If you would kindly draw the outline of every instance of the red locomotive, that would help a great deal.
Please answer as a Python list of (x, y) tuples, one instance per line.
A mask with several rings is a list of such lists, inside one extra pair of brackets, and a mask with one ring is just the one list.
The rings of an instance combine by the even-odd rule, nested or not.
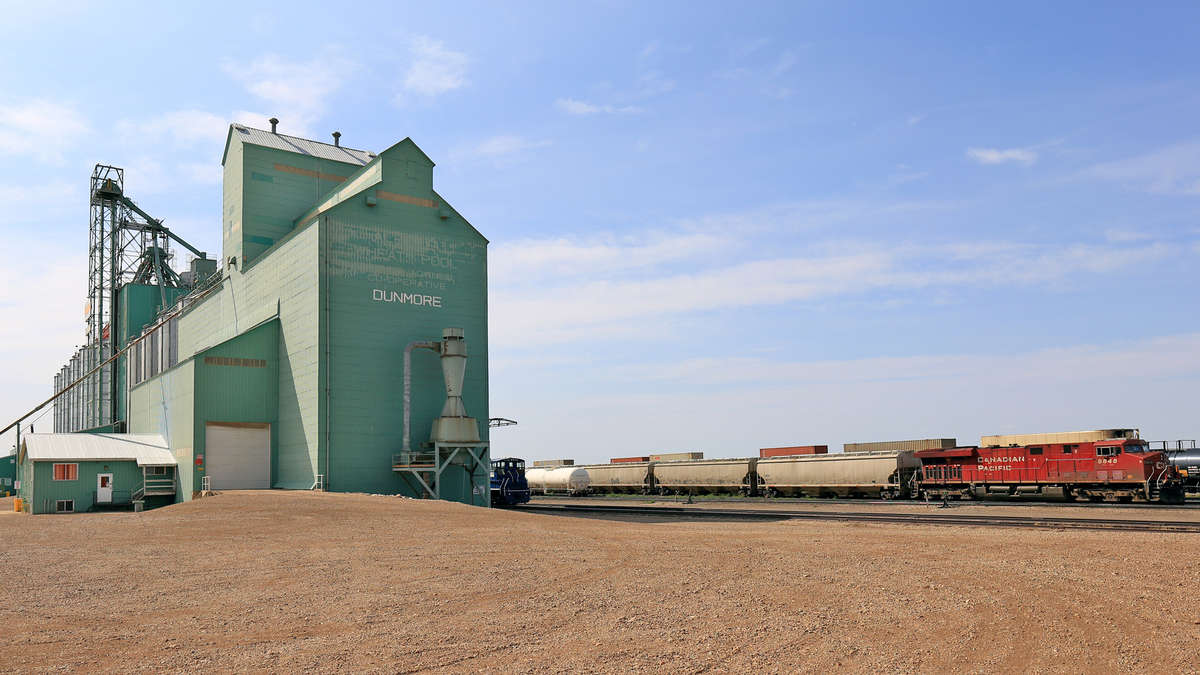
[(1146, 441), (1136, 438), (1120, 438), (1093, 442), (1061, 443), (1004, 447), (962, 447), (919, 451), (915, 453), (922, 462), (920, 484), (924, 494), (937, 497), (982, 498), (991, 495), (1037, 494), (1071, 500), (1082, 498), (1094, 501), (1113, 499), (1120, 501), (1140, 500), (1183, 503), (1184, 495), (1181, 477), (1164, 452), (1150, 451)]

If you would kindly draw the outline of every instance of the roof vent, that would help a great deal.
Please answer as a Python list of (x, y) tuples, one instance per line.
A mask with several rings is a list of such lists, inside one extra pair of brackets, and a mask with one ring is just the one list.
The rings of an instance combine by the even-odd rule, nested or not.
[(271, 133), (276, 134), (277, 132), (277, 125), (279, 122), (278, 118), (273, 117), (268, 120), (271, 125)]
[(340, 147), (340, 138), (342, 134), (338, 131), (333, 131), (332, 135), (334, 142), (334, 147)]

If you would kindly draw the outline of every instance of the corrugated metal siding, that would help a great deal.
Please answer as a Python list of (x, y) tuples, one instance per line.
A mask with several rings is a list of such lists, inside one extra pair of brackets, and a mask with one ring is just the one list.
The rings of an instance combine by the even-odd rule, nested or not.
[(703, 452), (677, 452), (673, 453), (653, 454), (649, 456), (650, 461), (666, 461), (689, 460), (699, 460), (704, 458)]
[(1127, 428), (1108, 429), (1070, 432), (1059, 432), (1032, 434), (1017, 434), (982, 436), (979, 444), (984, 447), (992, 446), (1003, 447), (1013, 445), (1021, 446), (1034, 444), (1075, 443), (1089, 442), (1119, 438), (1136, 438), (1137, 429)]
[(258, 129), (240, 124), (233, 124), (234, 133), (233, 138), (241, 142), (317, 158), (362, 166), (369, 162), (375, 154), (369, 151), (340, 146)]
[(141, 487), (143, 483), (143, 472), (134, 461), (108, 460), (110, 461), (78, 462), (77, 480), (71, 481), (53, 481), (53, 461), (38, 461), (32, 463), (33, 469), (32, 493), (30, 497), (31, 513), (54, 513), (57, 500), (75, 500), (74, 512), (85, 512), (92, 507), (97, 480), (96, 475), (102, 473), (112, 473), (114, 491), (131, 492)]
[(177, 496), (182, 500), (189, 500), (193, 491), (199, 489), (193, 465), (195, 403), (194, 394), (194, 363), (187, 360), (174, 368), (134, 388), (130, 393), (130, 431), (137, 433), (157, 433), (167, 438), (169, 447), (177, 463), (180, 490)]
[(941, 438), (939, 439), (927, 439), (892, 441), (859, 443), (848, 443), (843, 446), (844, 452), (849, 453), (879, 451), (916, 451), (930, 449), (940, 449), (957, 447), (956, 438)]
[(25, 451), (33, 461), (86, 460), (108, 461), (113, 460), (132, 460), (143, 466), (164, 465), (175, 463), (167, 448), (166, 438), (159, 434), (145, 434), (68, 433), (64, 434), (27, 434), (22, 440)]
[[(317, 473), (319, 438), (319, 259), (318, 255), (319, 225), (301, 229), (243, 274), (235, 272), (211, 295), (180, 319), (180, 357), (191, 356), (228, 340), (277, 316), (279, 320), (278, 355), (278, 422), (273, 428), (272, 440), (276, 450), (276, 484), (285, 487), (310, 487)], [(195, 438), (196, 447), (202, 447), (203, 439)]]
[[(207, 455), (205, 425), (212, 422), (262, 423), (276, 427), (279, 414), (279, 321), (270, 321), (262, 326), (198, 354), (195, 359), (196, 381), (196, 453)], [(311, 487), (312, 454), (306, 448), (297, 461), (285, 464), (289, 481), (285, 487)], [(272, 485), (278, 485), (279, 467), (279, 447), (273, 430), (271, 437)], [(226, 365), (231, 359), (250, 359), (264, 362), (263, 367), (240, 365)], [(200, 467), (196, 472), (201, 477), (205, 469)], [(299, 479), (295, 477), (297, 464), (299, 468)]]
[[(413, 493), (390, 469), (390, 456), (401, 448), (401, 396), (403, 347), (411, 341), (440, 339), (443, 327), (463, 327), (469, 352), (464, 385), (464, 402), (469, 414), (480, 421), (481, 438), (487, 439), (488, 398), (486, 241), (460, 216), (447, 209), (448, 218), (441, 219), (442, 209), (383, 199), (369, 208), (362, 199), (351, 199), (335, 206), (321, 224), (326, 246), (327, 276), (324, 283), (330, 356), (326, 366), (330, 395), (328, 414), (330, 485), (333, 489)], [(445, 396), (439, 359), (435, 353), (419, 350), (413, 354), (412, 442), (415, 447), (428, 440), (432, 422), (440, 413)], [(432, 188), (432, 163), (411, 143), (401, 143), (382, 154), (383, 180), (378, 189), (415, 198), (437, 200)], [(486, 504), (486, 463), (471, 482), (464, 471), (454, 471), (443, 485), (444, 498)], [(410, 293), (440, 297), (440, 307), (381, 301), (375, 293)]]

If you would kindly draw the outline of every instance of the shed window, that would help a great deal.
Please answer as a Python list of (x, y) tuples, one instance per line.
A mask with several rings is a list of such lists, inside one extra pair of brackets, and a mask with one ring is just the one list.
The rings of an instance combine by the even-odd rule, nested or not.
[(148, 468), (148, 475), (165, 475), (167, 472), (167, 467), (161, 466), (154, 466)]
[(77, 480), (78, 465), (73, 463), (57, 463), (53, 465), (53, 480), (58, 481), (72, 481)]
[(59, 513), (70, 513), (74, 511), (74, 504), (73, 500), (57, 500), (55, 510)]

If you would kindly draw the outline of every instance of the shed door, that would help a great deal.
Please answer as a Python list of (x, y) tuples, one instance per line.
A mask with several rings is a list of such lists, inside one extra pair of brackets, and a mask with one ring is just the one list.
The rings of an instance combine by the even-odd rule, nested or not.
[(206, 427), (205, 468), (212, 490), (267, 489), (271, 488), (270, 455), (270, 428), (268, 424), (207, 423)]
[(113, 473), (103, 473), (97, 475), (96, 503), (111, 503), (113, 492)]

